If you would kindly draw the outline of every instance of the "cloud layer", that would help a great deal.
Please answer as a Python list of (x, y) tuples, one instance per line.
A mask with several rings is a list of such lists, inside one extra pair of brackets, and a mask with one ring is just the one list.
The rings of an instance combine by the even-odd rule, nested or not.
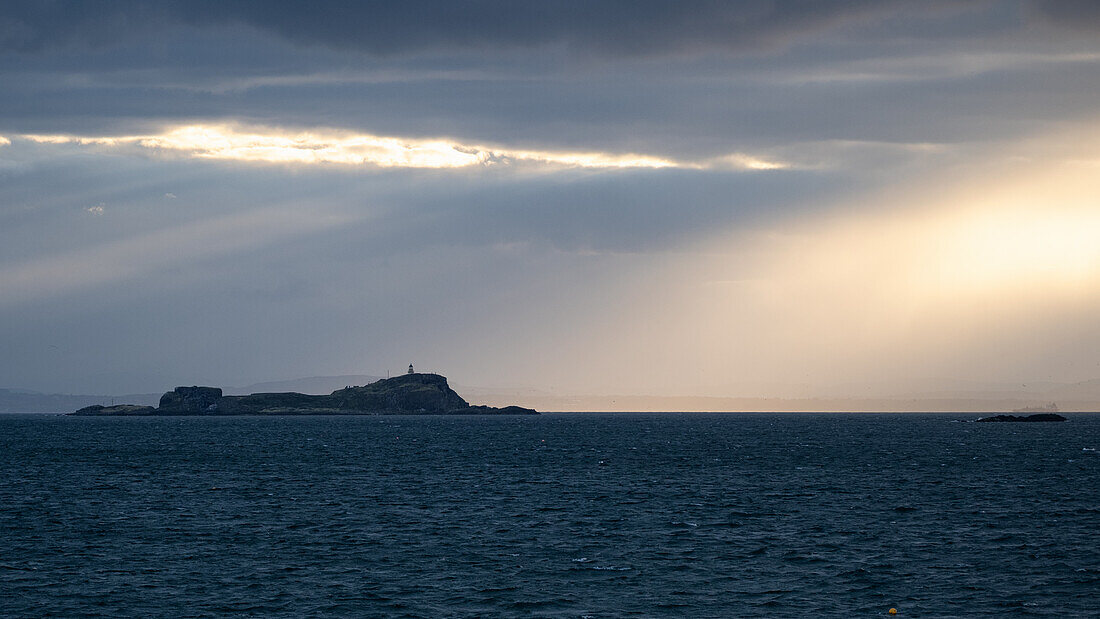
[(1000, 1), (594, 2), (540, 2), (129, 2), (12, 1), (0, 7), (0, 344), (9, 353), (0, 365), (9, 387), (94, 391), (156, 391), (172, 384), (148, 384), (150, 372), (169, 381), (241, 384), (298, 375), (380, 373), (416, 361), (468, 384), (534, 386), (570, 390), (738, 395), (738, 382), (840, 384), (875, 377), (898, 384), (939, 367), (954, 377), (1073, 379), (1092, 376), (1096, 269), (1093, 185), (1100, 65), (1092, 3)]
[(949, 8), (954, 12), (982, 4), (978, 2), (926, 2), (915, 12), (903, 1), (836, 0), (775, 3), (767, 0), (750, 0), (734, 4), (713, 0), (611, 0), (597, 3), (574, 0), (551, 0), (535, 3), (482, 0), (458, 3), (435, 0), (397, 3), (341, 1), (326, 3), (324, 10), (305, 2), (273, 4), (247, 0), (221, 1), (188, 1), (149, 3), (123, 1), (92, 7), (78, 2), (9, 2), (1, 44), (9, 50), (32, 51), (67, 45), (106, 46), (178, 23), (209, 27), (237, 24), (274, 33), (294, 43), (357, 50), (380, 55), (434, 51), (524, 48), (562, 45), (578, 51), (606, 55), (630, 55), (722, 49), (740, 51), (772, 48), (778, 44), (876, 17), (919, 17)]

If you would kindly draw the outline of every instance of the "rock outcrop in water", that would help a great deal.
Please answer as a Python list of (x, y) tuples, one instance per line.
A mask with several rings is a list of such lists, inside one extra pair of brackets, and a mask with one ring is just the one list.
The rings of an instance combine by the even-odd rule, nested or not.
[(1059, 414), (1049, 413), (1042, 413), (1023, 416), (1003, 414), (989, 417), (978, 418), (977, 422), (1062, 422), (1068, 420)]
[(538, 414), (534, 410), (516, 406), (500, 408), (470, 405), (450, 388), (445, 377), (435, 374), (414, 373), (381, 380), (364, 386), (347, 387), (325, 395), (309, 395), (298, 393), (259, 393), (243, 396), (225, 396), (220, 388), (195, 386), (178, 388), (163, 395), (157, 408), (125, 405), (108, 407), (100, 406), (85, 407), (71, 414), (85, 416), (122, 415), (280, 415), (355, 414), (508, 414)]
[(114, 405), (108, 406), (96, 405), (92, 405), (80, 409), (72, 414), (76, 415), (97, 416), (129, 416), (152, 415), (157, 414), (156, 409), (150, 406), (128, 405)]

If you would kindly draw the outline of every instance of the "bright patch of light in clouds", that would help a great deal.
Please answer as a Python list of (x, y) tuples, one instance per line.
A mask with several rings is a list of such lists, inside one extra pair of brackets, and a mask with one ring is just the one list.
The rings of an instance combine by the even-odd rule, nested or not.
[(764, 170), (777, 170), (791, 168), (790, 164), (774, 161), (764, 159), (741, 153), (735, 153), (709, 160), (706, 165), (699, 166), (703, 168), (722, 168), (763, 171)]
[(515, 149), (462, 143), (446, 139), (421, 139), (389, 137), (329, 130), (309, 131), (289, 131), (266, 127), (242, 127), (226, 124), (196, 125), (172, 127), (159, 134), (126, 136), (81, 136), (57, 134), (24, 134), (21, 138), (40, 144), (71, 144), (112, 148), (129, 147), (208, 159), (310, 165), (321, 164), (359, 165), (386, 168), (461, 168), (477, 166), (528, 164), (579, 168), (616, 169), (639, 168), (733, 169), (752, 171), (784, 169), (787, 164), (740, 153), (699, 161), (688, 161), (648, 154)]
[(483, 161), (479, 153), (460, 150), (459, 145), (439, 140), (407, 140), (369, 135), (330, 135), (309, 132), (291, 133), (257, 130), (240, 130), (224, 125), (192, 125), (176, 128), (158, 136), (149, 136), (137, 139), (137, 143), (143, 147), (182, 152), (203, 158), (284, 163), (329, 163), (377, 166), (381, 167), (448, 168), (471, 166)]

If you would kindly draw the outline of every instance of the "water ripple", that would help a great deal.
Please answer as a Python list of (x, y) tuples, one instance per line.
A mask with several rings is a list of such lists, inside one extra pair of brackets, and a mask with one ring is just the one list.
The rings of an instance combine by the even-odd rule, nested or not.
[(0, 416), (0, 616), (212, 617), (233, 615), (284, 617), (675, 617), (868, 616), (896, 606), (903, 616), (1100, 616), (1100, 553), (1095, 553), (1095, 531), (1100, 530), (1099, 416), (1076, 416), (1067, 424), (960, 424), (950, 415), (547, 415), (530, 418), (92, 418)]

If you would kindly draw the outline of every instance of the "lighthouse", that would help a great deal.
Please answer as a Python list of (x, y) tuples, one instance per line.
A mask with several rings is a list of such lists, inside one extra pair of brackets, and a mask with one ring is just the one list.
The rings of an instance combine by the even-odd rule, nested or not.
[(413, 364), (410, 363), (408, 369), (407, 374), (412, 374), (416, 373), (414, 371)]

